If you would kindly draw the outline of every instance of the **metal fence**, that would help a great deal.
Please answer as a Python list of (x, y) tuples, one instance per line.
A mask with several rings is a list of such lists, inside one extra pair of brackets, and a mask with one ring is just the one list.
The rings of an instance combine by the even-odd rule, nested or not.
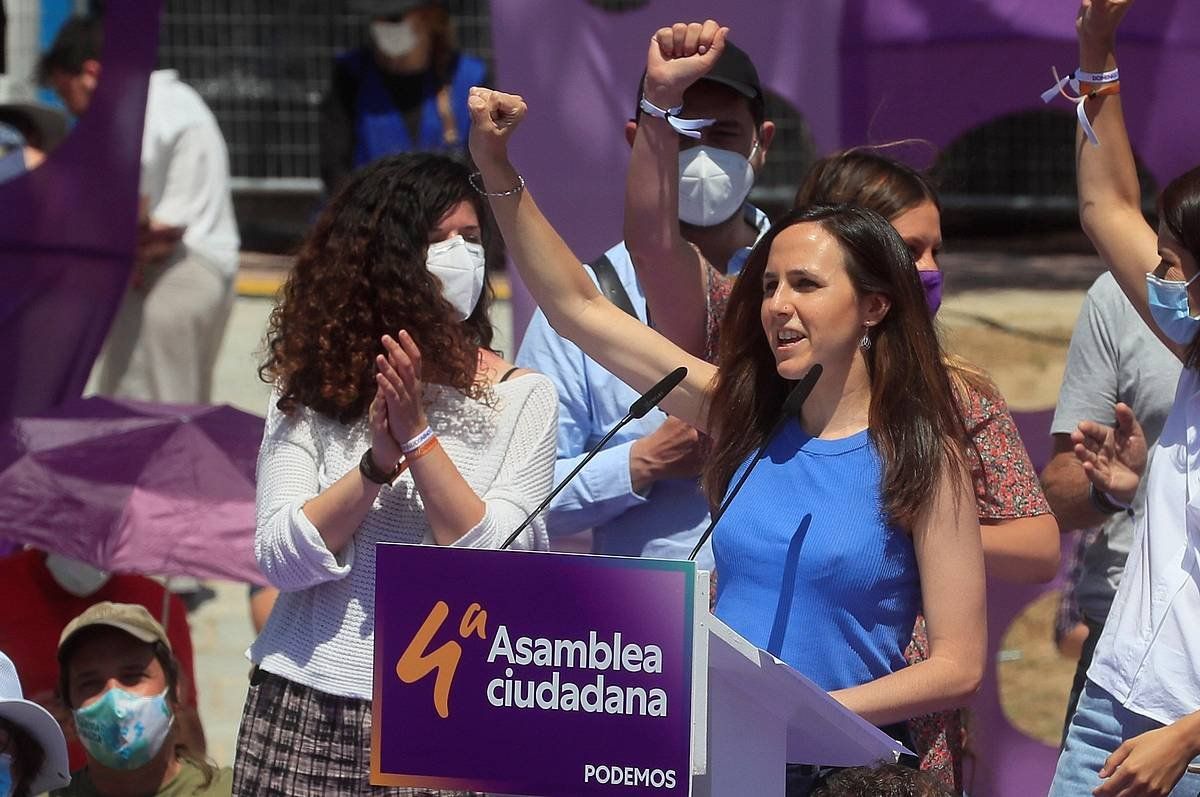
[[(350, 13), (343, 0), (168, 0), (164, 17), (159, 59), (162, 66), (177, 69), (183, 79), (198, 90), (216, 115), (228, 144), (235, 187), (314, 192), (319, 189), (317, 122), (319, 101), (329, 85), (335, 54), (365, 43), (366, 25), (361, 17)], [(462, 49), (490, 61), (491, 47), (487, 0), (447, 0), (446, 5), (454, 16)]]
[[(961, 135), (941, 152), (932, 170), (952, 233), (1039, 235), (1059, 229), (1078, 230), (1075, 162), (1076, 114), (1058, 109), (1042, 109), (1003, 115)], [(1143, 197), (1150, 199), (1157, 194), (1155, 180), (1138, 162), (1138, 171)]]

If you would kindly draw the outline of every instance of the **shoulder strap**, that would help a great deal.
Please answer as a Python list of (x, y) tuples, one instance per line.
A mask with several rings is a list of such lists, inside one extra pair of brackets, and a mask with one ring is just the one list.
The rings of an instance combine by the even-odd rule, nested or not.
[(607, 255), (601, 255), (598, 259), (584, 265), (593, 272), (603, 295), (624, 312), (635, 318), (639, 318), (627, 292)]

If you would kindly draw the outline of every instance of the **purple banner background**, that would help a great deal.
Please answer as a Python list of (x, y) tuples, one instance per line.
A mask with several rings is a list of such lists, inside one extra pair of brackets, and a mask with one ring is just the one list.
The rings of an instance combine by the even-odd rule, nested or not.
[[(689, 563), (560, 554), (509, 552), (399, 545), (377, 546), (373, 760), (381, 773), (424, 777), (417, 785), (557, 796), (615, 793), (625, 794), (687, 795), (690, 775), (693, 566)], [(599, 673), (607, 684), (665, 689), (667, 696), (667, 718), (491, 706), (485, 689), (492, 678), (505, 678), (506, 661), (486, 662), (498, 626), (506, 624), (510, 638), (587, 639), (590, 631), (611, 645), (614, 632), (621, 632), (622, 643), (656, 644), (664, 651), (662, 674), (560, 669), (560, 682), (594, 684)], [(396, 663), (438, 600), (449, 604), (449, 616), (425, 652), (451, 641), (461, 642), (462, 653), (450, 692), (449, 717), (442, 720), (433, 706), (433, 673), (410, 685), (396, 677)], [(589, 763), (676, 771), (676, 788), (636, 788), (583, 783), (584, 766)], [(471, 603), (479, 603), (487, 613), (487, 639), (459, 637), (459, 622)], [(514, 680), (548, 681), (554, 667), (512, 665)]]
[[(550, 220), (582, 259), (593, 259), (621, 238), (621, 213), (628, 148), (621, 129), (631, 116), (650, 35), (662, 24), (713, 17), (731, 27), (731, 37), (752, 56), (765, 86), (790, 102), (806, 116), (820, 154), (841, 147), (921, 137), (943, 147), (980, 124), (1012, 113), (1046, 108), (1038, 94), (1051, 85), (1050, 65), (1064, 72), (1077, 66), (1074, 20), (1077, 3), (1039, 0), (761, 0), (737, 4), (712, 0), (652, 0), (640, 9), (621, 13), (606, 12), (582, 0), (507, 0), (496, 4), (492, 19), (498, 88), (524, 95), (531, 111), (514, 140), (513, 157)], [(1200, 128), (1200, 86), (1192, 77), (1200, 71), (1200, 16), (1186, 0), (1164, 0), (1136, 5), (1123, 24), (1119, 45), (1124, 87), (1122, 96), (1135, 149), (1161, 185), (1198, 161), (1190, 136), (1179, 132)], [(533, 309), (527, 294), (514, 276), (515, 325), (518, 341)], [(1064, 101), (1051, 106), (1069, 114), (1075, 109)]]
[(81, 394), (127, 284), (136, 238), (139, 162), (148, 77), (156, 59), (160, 2), (156, 0), (117, 0), (107, 4), (102, 74), (90, 107), (59, 147), (36, 169), (0, 186), (0, 329), (0, 371), (7, 377), (0, 393), (0, 417), (35, 414)]

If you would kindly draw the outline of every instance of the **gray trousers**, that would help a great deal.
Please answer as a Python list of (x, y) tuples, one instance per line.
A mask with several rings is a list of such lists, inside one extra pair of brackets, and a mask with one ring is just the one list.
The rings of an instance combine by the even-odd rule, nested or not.
[(150, 276), (142, 286), (128, 288), (93, 372), (91, 387), (99, 394), (135, 399), (194, 404), (211, 402), (213, 369), (234, 298), (233, 280), (223, 277), (207, 258), (182, 246), (164, 265), (150, 269)]

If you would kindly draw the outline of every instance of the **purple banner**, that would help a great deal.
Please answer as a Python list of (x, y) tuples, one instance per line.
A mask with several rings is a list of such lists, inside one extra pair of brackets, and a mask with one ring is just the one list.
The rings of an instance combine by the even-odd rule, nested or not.
[(692, 562), (401, 545), (378, 545), (376, 565), (375, 672), (371, 783), (562, 797), (581, 795), (686, 795), (690, 792), (694, 571)]
[(0, 351), (0, 369), (7, 377), (0, 391), (0, 417), (36, 414), (81, 394), (127, 285), (137, 237), (138, 175), (148, 78), (156, 59), (160, 0), (122, 0), (107, 3), (103, 72), (87, 112), (41, 166), (0, 186), (0, 335), (6, 344)]

